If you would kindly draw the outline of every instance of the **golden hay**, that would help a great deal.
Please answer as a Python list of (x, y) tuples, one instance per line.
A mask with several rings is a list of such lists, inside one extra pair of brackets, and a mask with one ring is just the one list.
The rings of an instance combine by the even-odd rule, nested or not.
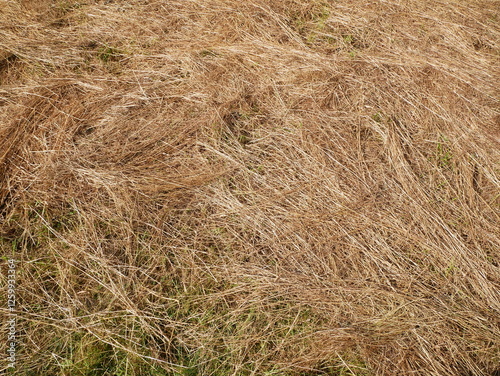
[[(496, 0), (443, 1), (225, 0), (99, 0), (0, 0), (0, 248), (3, 257), (17, 259), (18, 340), (15, 375), (385, 375), (488, 376), (500, 374), (500, 147), (500, 2)], [(7, 339), (1, 339), (0, 349), (5, 355)], [(1, 272), (2, 286), (7, 283), (7, 272)], [(0, 312), (7, 319), (8, 309), (4, 303)]]

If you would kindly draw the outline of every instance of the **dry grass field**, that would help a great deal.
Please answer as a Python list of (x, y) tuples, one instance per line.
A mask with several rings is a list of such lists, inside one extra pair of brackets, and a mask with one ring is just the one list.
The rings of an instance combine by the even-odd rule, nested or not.
[[(17, 375), (196, 376), (410, 376), (500, 376), (500, 0), (0, 0), (0, 124), (1, 374)], [(7, 260), (16, 259), (16, 367), (9, 367), (5, 359), (8, 343)]]

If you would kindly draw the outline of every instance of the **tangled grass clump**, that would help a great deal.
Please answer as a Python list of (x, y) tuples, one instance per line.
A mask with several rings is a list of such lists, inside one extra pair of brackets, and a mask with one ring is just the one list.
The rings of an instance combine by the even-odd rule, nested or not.
[[(492, 376), (500, 373), (500, 197), (499, 193), (500, 155), (500, 35), (498, 0), (381, 2), (317, 0), (172, 0), (101, 1), (0, 0), (0, 256), (17, 260), (17, 361), (15, 370), (2, 363), (2, 373), (20, 375), (249, 375), (285, 376), (342, 375)], [(1, 303), (2, 327), (7, 334), (8, 304)], [(6, 355), (7, 339), (1, 339), (0, 351)], [(1, 272), (2, 287), (7, 283), (7, 272)]]

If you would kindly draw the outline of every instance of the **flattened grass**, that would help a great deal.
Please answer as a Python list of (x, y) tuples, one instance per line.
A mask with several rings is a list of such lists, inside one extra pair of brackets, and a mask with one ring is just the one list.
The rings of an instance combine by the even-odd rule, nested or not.
[[(499, 45), (498, 2), (493, 0), (396, 2), (267, 0), (153, 1), (0, 1), (0, 245), (2, 260), (18, 259), (18, 368), (10, 374), (99, 375), (305, 375), (495, 375), (500, 362), (499, 177), (500, 168)], [(0, 352), (8, 342), (0, 340)]]

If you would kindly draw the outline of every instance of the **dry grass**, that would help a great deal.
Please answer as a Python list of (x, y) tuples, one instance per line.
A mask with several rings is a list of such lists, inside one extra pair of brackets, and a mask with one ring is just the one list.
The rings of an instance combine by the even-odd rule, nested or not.
[[(491, 376), (500, 374), (500, 189), (500, 2), (496, 0), (321, 1), (317, 0), (162, 0), (100, 1), (0, 0), (0, 243), (2, 255), (19, 259), (17, 296), (19, 317), (18, 375), (277, 375), (410, 375)], [(0, 350), (5, 353), (6, 340), (1, 339)]]

